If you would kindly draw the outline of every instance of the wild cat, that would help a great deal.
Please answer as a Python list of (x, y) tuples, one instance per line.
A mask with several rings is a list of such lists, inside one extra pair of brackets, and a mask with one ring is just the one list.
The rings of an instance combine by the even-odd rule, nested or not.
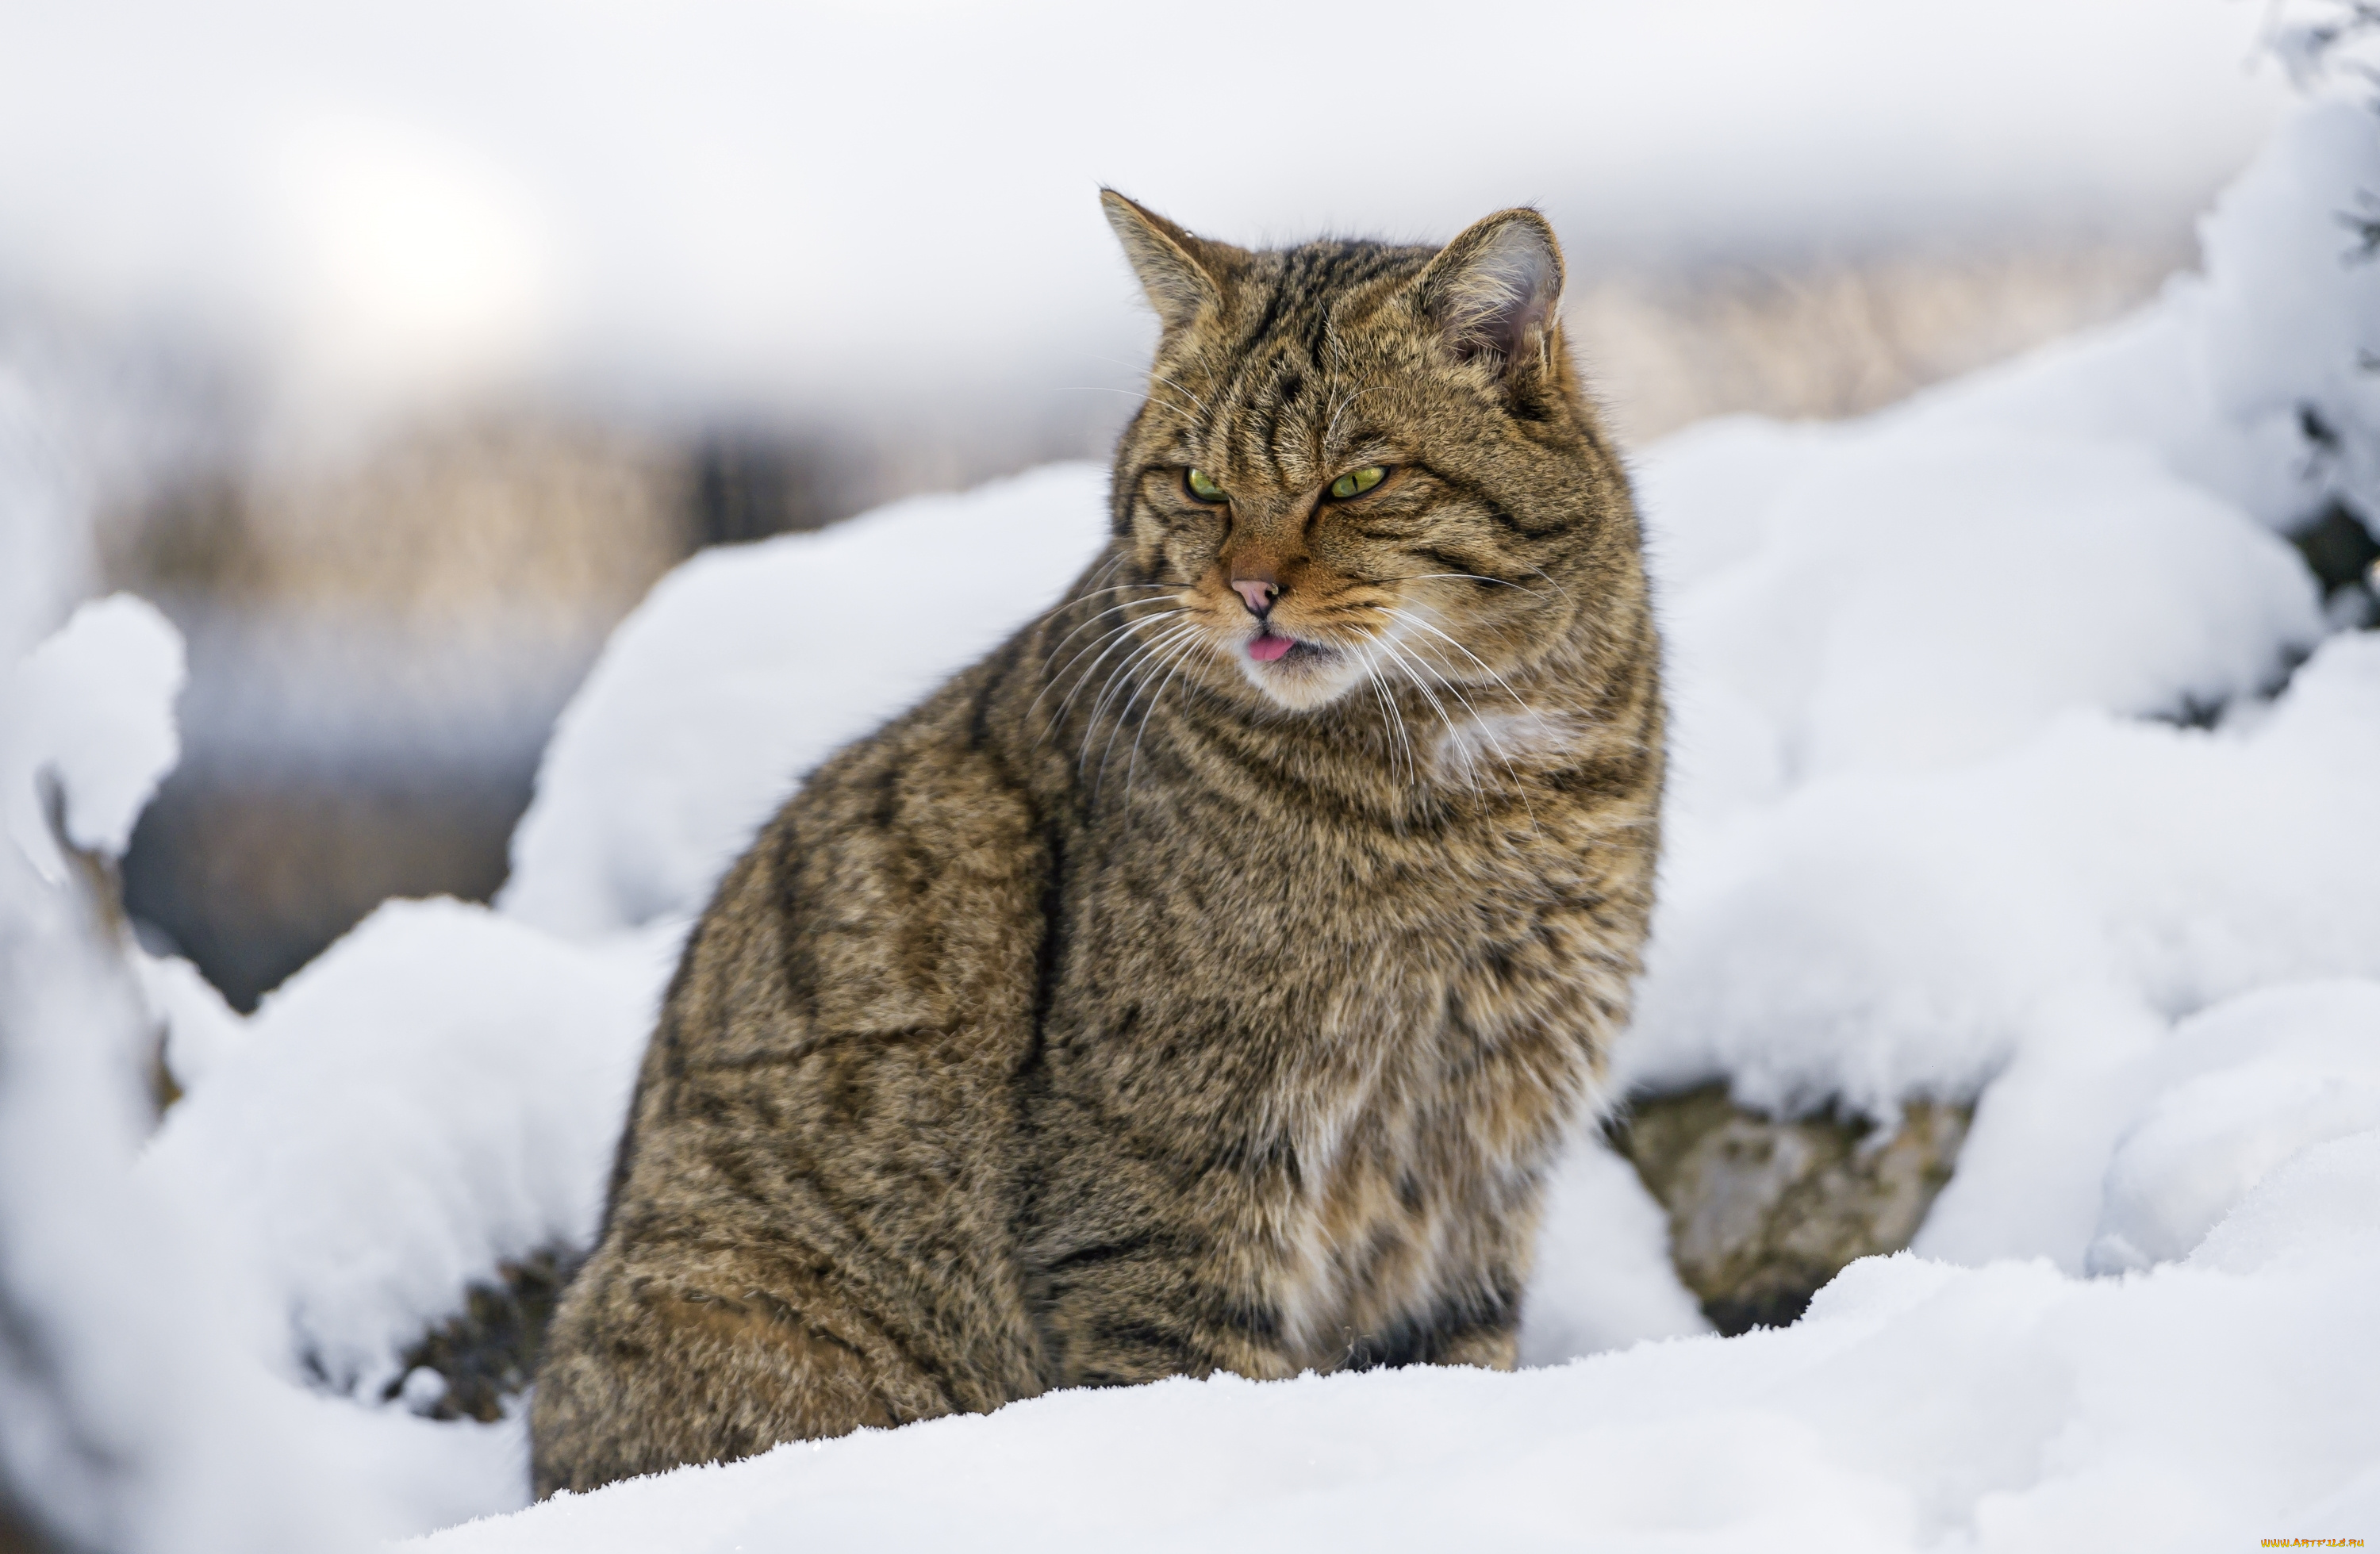
[[(1162, 324), (1148, 395), (1115, 451), (1109, 546), (1057, 606), (914, 709), (821, 765), (732, 868), (689, 941), (645, 1060), (601, 1239), (556, 1315), (532, 1410), (538, 1494), (1001, 1403), (1053, 1389), (1229, 1371), (1254, 1378), (1415, 1362), (1510, 1367), (1545, 1174), (1624, 1019), (1651, 901), (1664, 755), (1658, 647), (1626, 477), (1566, 354), (1557, 310), (1563, 267), (1549, 225), (1525, 208), (1488, 216), (1441, 249), (1330, 240), (1257, 252), (1202, 238), (1110, 191), (1105, 210)], [(889, 629), (900, 629), (901, 578), (878, 578)]]

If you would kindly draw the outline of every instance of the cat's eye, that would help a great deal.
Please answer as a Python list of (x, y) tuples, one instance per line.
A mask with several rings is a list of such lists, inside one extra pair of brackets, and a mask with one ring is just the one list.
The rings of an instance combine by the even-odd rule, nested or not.
[(1200, 470), (1193, 467), (1184, 471), (1184, 482), (1191, 494), (1201, 502), (1217, 503), (1224, 500), (1224, 493), (1221, 487)]
[(1374, 489), (1387, 477), (1387, 467), (1379, 466), (1368, 466), (1342, 474), (1329, 486), (1329, 494), (1335, 499), (1346, 499), (1360, 495)]

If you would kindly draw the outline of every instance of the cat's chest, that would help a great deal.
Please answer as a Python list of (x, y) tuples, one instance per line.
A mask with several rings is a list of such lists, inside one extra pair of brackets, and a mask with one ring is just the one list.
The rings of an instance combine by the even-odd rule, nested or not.
[(1490, 863), (1421, 838), (1324, 835), (1305, 846), (1123, 848), (1076, 902), (1066, 988), (1059, 1000), (1049, 1058), (1062, 1090), (1094, 1094), (1108, 1117), (1162, 1119), (1184, 1156), (1245, 1163), (1200, 1179), (1200, 1214), (1226, 1265), (1249, 1269), (1293, 1349), (1316, 1366), (1341, 1363), (1352, 1345), (1421, 1321), (1494, 1258), (1485, 1245), (1524, 1201), (1588, 1083), (1588, 1050), (1553, 984), (1573, 976), (1572, 956), (1548, 951), (1548, 927), (1564, 910), (1551, 866), (1504, 838)]
[(1163, 1060), (1171, 1090), (1205, 1092), (1219, 1123), (1271, 1128), (1294, 1119), (1302, 1150), (1328, 1156), (1361, 1125), (1374, 1132), (1409, 1130), (1433, 1107), (1504, 1114), (1515, 1102), (1501, 1090), (1534, 1081), (1492, 1055), (1538, 1035), (1584, 962), (1563, 940), (1579, 904), (1563, 887), (1563, 860), (1536, 834), (1395, 835), (1324, 829), (1244, 838), (1220, 826), (1199, 835), (1151, 834), (1106, 848), (1077, 880), (1070, 905), (1060, 1026), (1087, 1044), (1083, 1058), (1131, 1069)]
[[(1073, 926), (1111, 957), (1272, 977), (1323, 977), (1363, 967), (1375, 949), (1394, 945), (1406, 964), (1445, 964), (1495, 956), (1499, 941), (1530, 932), (1537, 917), (1564, 909), (1578, 863), (1572, 848), (1526, 807), (1516, 807), (1493, 823), (1334, 824), (1308, 814), (1290, 817), (1229, 809), (1185, 823), (1150, 812), (1129, 816), (1109, 834), (1087, 840), (1081, 870), (1072, 880)], [(1186, 964), (1172, 959), (1185, 949), (1196, 953)]]
[(1484, 1050), (1471, 1035), (1442, 1026), (1380, 1043), (1368, 1062), (1339, 1064), (1328, 1074), (1309, 1072), (1285, 1109), (1300, 1170), (1293, 1184), (1272, 1184), (1266, 1202), (1251, 1202), (1245, 1225), (1269, 1258), (1268, 1301), (1281, 1313), (1284, 1330), (1313, 1366), (1339, 1365), (1386, 1332), (1425, 1324), (1454, 1288), (1475, 1282), (1512, 1206), (1527, 1198), (1576, 1097), (1574, 1088), (1546, 1070), (1546, 1053)]

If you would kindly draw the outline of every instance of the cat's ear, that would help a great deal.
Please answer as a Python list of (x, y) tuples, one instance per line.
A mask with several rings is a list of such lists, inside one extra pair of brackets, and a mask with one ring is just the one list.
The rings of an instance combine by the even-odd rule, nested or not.
[(1547, 362), (1563, 280), (1563, 262), (1550, 225), (1534, 209), (1514, 208), (1482, 218), (1453, 239), (1435, 257), (1414, 285), (1420, 310), (1462, 360), (1488, 359), (1504, 377)]
[(1117, 236), (1152, 306), (1168, 332), (1189, 324), (1204, 310), (1222, 306), (1222, 283), (1229, 270), (1227, 247), (1205, 240), (1110, 188), (1102, 188), (1100, 196), (1106, 218)]

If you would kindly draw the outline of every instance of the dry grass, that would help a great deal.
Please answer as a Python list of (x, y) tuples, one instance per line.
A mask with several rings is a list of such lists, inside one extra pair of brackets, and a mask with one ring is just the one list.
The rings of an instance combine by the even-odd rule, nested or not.
[(1669, 273), (1644, 270), (1590, 279), (1572, 291), (1566, 309), (1576, 341), (1626, 441), (1641, 444), (1699, 419), (1739, 411), (1793, 419), (1834, 419), (1875, 410), (1927, 386), (2121, 314), (2147, 298), (2187, 257), (2180, 242), (2086, 245), (1979, 255), (1887, 254), (1861, 261), (1712, 265)]
[(172, 597), (202, 594), (216, 603), (255, 609), (355, 611), (430, 631), (464, 630), (474, 617), (552, 618), (557, 627), (615, 619), (693, 545), (678, 450), (638, 433), (508, 416), (477, 423), (420, 427), (370, 446), (359, 456), (215, 476), (163, 492), (151, 504), (102, 526), (104, 566), (115, 583)]

